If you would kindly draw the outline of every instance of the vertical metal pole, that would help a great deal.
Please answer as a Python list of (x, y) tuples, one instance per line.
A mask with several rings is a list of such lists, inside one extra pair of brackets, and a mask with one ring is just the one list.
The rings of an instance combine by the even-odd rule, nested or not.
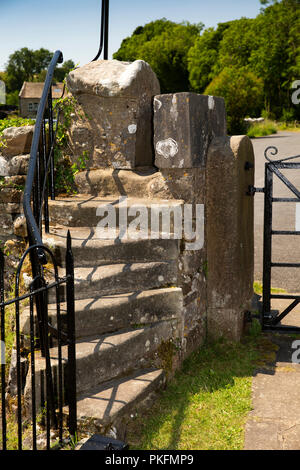
[(264, 323), (271, 313), (271, 272), (272, 250), (272, 208), (273, 186), (273, 173), (270, 168), (270, 164), (266, 162), (265, 167), (265, 188), (264, 211), (264, 232), (263, 255), (263, 297), (262, 322), (262, 327), (264, 327)]
[[(31, 374), (31, 392), (32, 398), (31, 396), (32, 402), (32, 430), (33, 450), (37, 450), (36, 433), (36, 396), (35, 373), (35, 346), (34, 323), (34, 307), (33, 296), (31, 295), (30, 298), (30, 352)], [(31, 293), (32, 293), (33, 288), (31, 285)]]
[[(49, 154), (51, 151), (51, 149), (54, 144), (54, 140), (53, 119), (52, 98), (52, 90), (50, 86), (48, 97), (49, 127)], [(50, 194), (51, 200), (55, 200), (55, 190), (54, 169), (54, 152), (52, 152), (50, 164)]]
[(68, 405), (69, 407), (69, 431), (71, 436), (75, 437), (77, 428), (77, 413), (76, 390), (76, 356), (75, 333), (75, 318), (74, 295), (74, 264), (71, 243), (71, 238), (70, 231), (68, 231), (67, 239), (66, 262), (66, 268), (67, 284), (66, 288), (67, 292), (67, 317), (68, 339), (68, 353), (67, 376), (67, 381), (66, 385)]
[[(1, 365), (1, 398), (2, 420), (2, 450), (6, 450), (6, 412), (5, 391), (6, 387), (5, 372), (5, 360)], [(4, 302), (4, 256), (2, 251), (0, 248), (0, 300), (1, 304)], [(6, 345), (5, 344), (5, 309), (4, 305), (1, 305), (1, 335), (2, 346)], [(0, 349), (0, 350), (0, 359), (6, 353)]]
[(104, 1), (105, 15), (104, 36), (104, 60), (107, 60), (108, 58), (108, 44), (109, 26), (109, 0)]

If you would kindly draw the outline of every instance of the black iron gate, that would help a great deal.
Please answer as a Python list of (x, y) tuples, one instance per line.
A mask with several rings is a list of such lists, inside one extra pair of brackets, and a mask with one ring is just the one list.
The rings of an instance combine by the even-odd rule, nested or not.
[[(264, 203), (264, 237), (263, 260), (263, 302), (261, 316), (261, 321), (263, 329), (268, 330), (295, 331), (300, 331), (300, 326), (287, 326), (281, 324), (282, 320), (300, 303), (300, 294), (272, 293), (272, 272), (273, 268), (300, 268), (300, 263), (292, 262), (283, 262), (279, 260), (274, 261), (272, 257), (272, 244), (274, 237), (291, 236), (300, 235), (300, 231), (294, 230), (274, 230), (273, 223), (273, 210), (274, 204), (283, 203), (287, 203), (291, 204), (300, 203), (300, 186), (298, 189), (282, 172), (282, 170), (300, 170), (300, 155), (288, 157), (278, 160), (271, 160), (270, 155), (275, 156), (278, 152), (277, 147), (268, 147), (265, 151), (265, 157), (267, 161), (265, 164), (265, 187), (262, 189), (255, 189), (255, 191), (264, 192), (265, 196)], [(279, 179), (284, 186), (288, 189), (290, 193), (289, 197), (274, 197), (274, 187), (273, 183), (275, 178)], [(289, 305), (281, 311), (273, 310), (271, 305), (272, 299), (282, 299), (290, 301)]]

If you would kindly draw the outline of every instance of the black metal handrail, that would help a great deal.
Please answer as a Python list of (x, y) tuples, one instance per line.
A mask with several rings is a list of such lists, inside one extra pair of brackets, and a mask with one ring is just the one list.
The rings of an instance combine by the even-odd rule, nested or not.
[[(15, 306), (15, 343), (17, 364), (17, 410), (18, 432), (18, 449), (22, 450), (23, 419), (25, 403), (23, 401), (25, 382), (31, 389), (31, 413), (33, 450), (37, 445), (37, 415), (42, 405), (45, 405), (46, 415), (45, 419), (47, 443), (47, 449), (50, 449), (50, 428), (53, 427), (59, 430), (59, 444), (63, 442), (63, 406), (67, 404), (69, 408), (68, 425), (70, 435), (74, 437), (76, 433), (76, 370), (74, 292), (74, 265), (71, 244), (71, 235), (68, 231), (65, 264), (65, 276), (60, 277), (56, 257), (42, 241), (43, 223), (45, 228), (45, 233), (49, 232), (49, 219), (48, 196), (55, 200), (55, 180), (54, 149), (59, 120), (59, 108), (57, 113), (56, 126), (54, 131), (52, 96), (52, 81), (56, 65), (64, 60), (61, 51), (56, 51), (49, 65), (42, 95), (38, 108), (23, 199), (23, 207), (27, 225), (29, 246), (20, 260), (15, 277), (15, 295), (13, 299), (6, 299), (4, 293), (4, 271), (5, 267), (4, 256), (0, 248), (0, 346), (5, 343), (6, 330), (5, 326), (6, 318), (5, 309), (9, 306)], [(6, 366), (4, 362), (1, 366), (0, 386), (1, 400), (0, 408), (2, 433), (2, 449), (6, 449), (7, 442), (6, 423)], [(23, 343), (24, 335), (20, 327), (20, 302), (25, 299), (29, 300), (30, 310), (30, 350)], [(20, 293), (21, 272), (26, 258), (30, 258), (32, 281), (25, 295)], [(35, 355), (36, 351), (41, 351), (41, 358), (45, 367), (40, 372), (40, 385), (36, 387)], [(48, 307), (50, 290), (55, 291), (56, 325), (53, 326)], [(60, 308), (62, 291), (66, 294), (66, 318), (67, 324), (64, 332), (61, 320)], [(22, 374), (21, 361), (22, 353), (28, 362), (30, 370), (25, 379)], [(50, 282), (51, 273), (46, 274), (45, 265), (48, 259), (53, 267), (54, 282)], [(58, 378), (56, 372), (56, 366), (50, 348), (57, 348)], [(63, 364), (62, 345), (67, 347), (66, 365)], [(40, 387), (40, 403), (36, 398), (36, 393)], [(45, 374), (45, 385), (42, 379), (42, 374)]]
[[(58, 50), (54, 54), (49, 66), (41, 99), (39, 103), (33, 137), (30, 154), (30, 157), (26, 181), (23, 199), (24, 214), (26, 219), (30, 246), (35, 245), (43, 245), (41, 233), (41, 227), (40, 218), (41, 208), (45, 202), (44, 216), (45, 214), (45, 227), (47, 232), (49, 227), (48, 210), (48, 201), (47, 186), (48, 172), (50, 167), (50, 194), (52, 199), (55, 198), (54, 175), (54, 157), (53, 153), (54, 145), (53, 117), (52, 102), (52, 81), (55, 68), (58, 63), (62, 63), (63, 59), (62, 52)], [(41, 262), (45, 264), (46, 260), (45, 252), (39, 247), (37, 254)], [(46, 122), (45, 111), (48, 110), (49, 141), (46, 141)], [(44, 177), (41, 179), (41, 166), (44, 166)], [(33, 198), (33, 210), (31, 204)]]
[(103, 47), (104, 49), (103, 57), (105, 61), (106, 60), (108, 59), (108, 42), (109, 20), (109, 0), (102, 0), (101, 15), (100, 41), (99, 49), (97, 54), (93, 60), (91, 61), (96, 61), (100, 56), (102, 52)]

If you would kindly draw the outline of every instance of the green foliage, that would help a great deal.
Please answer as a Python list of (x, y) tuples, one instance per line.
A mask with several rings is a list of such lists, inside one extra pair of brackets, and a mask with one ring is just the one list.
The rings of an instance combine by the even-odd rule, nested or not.
[(71, 114), (77, 113), (77, 115), (82, 117), (78, 109), (76, 100), (72, 95), (68, 95), (56, 101), (54, 106), (60, 109), (62, 117), (59, 121), (58, 124), (56, 136), (56, 144), (54, 148), (55, 174), (55, 179), (56, 191), (60, 194), (65, 193), (69, 194), (76, 193), (76, 189), (74, 181), (74, 178), (77, 173), (84, 170), (89, 159), (89, 155), (88, 151), (83, 151), (82, 155), (81, 155), (76, 158), (76, 162), (72, 162), (72, 155), (70, 155), (71, 150), (68, 144), (68, 130), (71, 123)]
[(226, 450), (242, 449), (244, 442), (244, 426), (247, 415), (251, 409), (251, 389), (252, 375), (255, 369), (256, 363), (261, 357), (260, 347), (262, 340), (261, 335), (255, 333), (245, 339), (243, 343), (233, 343), (223, 340), (208, 344), (201, 348), (186, 359), (181, 370), (176, 373), (175, 378), (171, 381), (155, 403), (150, 409), (132, 420), (128, 427), (127, 439), (131, 449), (156, 450), (164, 449), (183, 450)]
[(6, 103), (7, 105), (18, 106), (19, 104), (19, 91), (17, 90), (14, 91), (6, 94)]
[[(256, 112), (252, 111), (253, 115), (260, 114), (264, 108), (272, 119), (295, 120), (300, 119), (300, 108), (291, 103), (291, 85), (293, 81), (299, 78), (300, 68), (300, 16), (299, 12), (300, 2), (285, 0), (267, 6), (267, 2), (263, 2), (266, 6), (255, 19), (244, 18), (219, 25), (216, 29), (211, 28), (204, 31), (200, 37), (196, 39), (194, 46), (188, 52), (188, 62), (189, 78), (193, 90), (201, 93), (206, 92), (204, 88), (225, 70), (229, 68), (240, 69), (246, 76), (250, 73), (262, 80), (263, 88), (263, 100), (258, 103)], [(244, 117), (248, 114), (252, 105), (245, 110)], [(248, 96), (249, 101), (253, 101), (250, 92)], [(229, 114), (229, 121), (236, 117)], [(229, 124), (235, 129), (240, 126)], [(243, 86), (242, 82), (239, 87)]]
[(188, 91), (190, 87), (187, 66), (187, 55), (190, 48), (199, 34), (203, 26), (202, 24), (194, 25), (187, 23), (177, 24), (165, 19), (161, 19), (137, 28), (134, 32), (131, 37), (124, 39), (119, 50), (113, 55), (114, 59), (125, 61), (132, 61), (140, 59), (144, 60), (150, 64), (159, 79), (162, 93), (166, 93), (182, 91)]
[(218, 60), (218, 50), (225, 31), (230, 25), (230, 23), (223, 23), (218, 25), (217, 29), (210, 28), (204, 31), (202, 35), (196, 38), (194, 45), (189, 49), (188, 56), (188, 67), (190, 84), (194, 92), (202, 93), (219, 71)]
[(20, 127), (24, 126), (33, 125), (35, 124), (35, 121), (31, 119), (24, 118), (18, 117), (9, 117), (11, 118), (7, 118), (0, 120), (0, 133), (2, 133), (4, 129), (11, 127)]
[[(8, 62), (5, 71), (4, 81), (6, 85), (7, 91), (9, 98), (12, 102), (7, 104), (15, 104), (15, 95), (10, 94), (13, 92), (19, 92), (22, 86), (24, 81), (44, 81), (47, 69), (54, 53), (44, 48), (41, 48), (37, 50), (32, 50), (25, 47), (16, 51), (9, 56)], [(61, 82), (69, 71), (74, 68), (74, 62), (71, 60), (67, 60), (61, 66), (56, 68), (53, 79)]]
[(258, 114), (263, 101), (263, 85), (262, 80), (258, 78), (251, 72), (244, 68), (232, 67), (226, 67), (210, 84), (205, 90), (205, 94), (224, 97), (225, 101), (228, 120), (228, 125), (229, 133), (233, 134), (237, 134), (244, 131), (243, 124), (243, 119), (247, 114), (254, 115)]
[(252, 138), (265, 136), (278, 133), (277, 132), (277, 128), (274, 122), (266, 120), (265, 122), (252, 124), (249, 128), (247, 132), (248, 137)]

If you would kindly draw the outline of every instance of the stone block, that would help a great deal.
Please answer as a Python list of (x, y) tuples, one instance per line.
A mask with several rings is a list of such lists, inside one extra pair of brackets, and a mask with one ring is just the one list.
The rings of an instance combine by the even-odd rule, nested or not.
[(207, 290), (209, 334), (213, 336), (223, 334), (233, 339), (239, 339), (241, 332), (241, 323), (245, 311), (249, 309), (253, 293), (254, 228), (253, 216), (254, 212), (254, 198), (247, 195), (248, 186), (254, 184), (254, 167), (246, 172), (245, 165), (247, 161), (254, 165), (254, 156), (252, 143), (247, 136), (236, 136), (232, 137), (220, 137), (213, 140), (209, 148), (207, 163), (207, 214), (206, 223), (207, 245), (207, 271), (208, 281)]
[(111, 167), (117, 169), (128, 169), (140, 166), (152, 166), (154, 158), (152, 144), (152, 106), (153, 96), (159, 93), (160, 87), (156, 76), (149, 65), (141, 59), (132, 63), (110, 60), (99, 60), (88, 64), (71, 72), (67, 78), (67, 83), (70, 93), (76, 98), (78, 105), (77, 112), (73, 115), (69, 134), (72, 148), (75, 157), (81, 155), (83, 151), (87, 151), (90, 157), (86, 167), (95, 169), (106, 167)]
[(225, 106), (223, 98), (201, 95), (193, 93), (184, 92), (180, 93), (154, 96), (154, 131), (155, 163), (158, 168), (186, 168), (205, 167), (206, 157), (209, 145), (213, 137), (226, 135), (226, 119)]
[(30, 157), (30, 153), (26, 155), (21, 155), (15, 156), (10, 159), (8, 163), (8, 175), (12, 176), (17, 175), (27, 175), (28, 166)]
[(6, 146), (1, 149), (3, 156), (13, 156), (30, 153), (31, 144), (34, 130), (34, 126), (23, 126), (21, 127), (10, 127), (5, 129), (2, 134), (2, 140), (4, 140)]
[(7, 160), (2, 156), (0, 156), (0, 176), (4, 177), (9, 175), (9, 166)]

